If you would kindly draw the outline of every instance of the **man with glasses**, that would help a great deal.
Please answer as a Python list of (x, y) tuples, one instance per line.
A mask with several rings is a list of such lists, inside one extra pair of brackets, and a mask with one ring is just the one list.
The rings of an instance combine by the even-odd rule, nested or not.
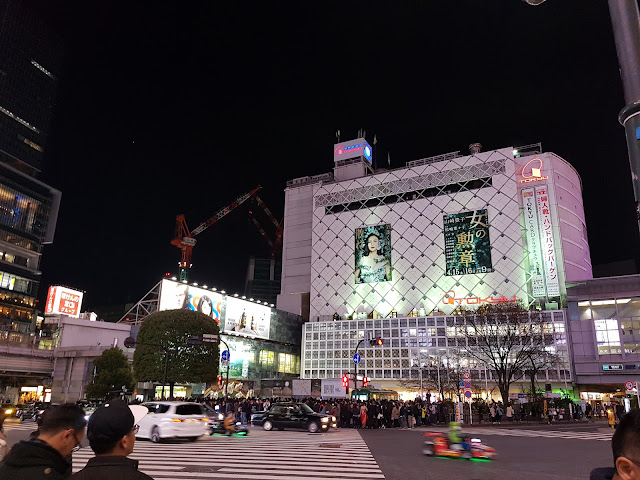
[(15, 444), (0, 464), (0, 480), (38, 480), (42, 479), (55, 480), (68, 478), (71, 474), (71, 466), (67, 458), (71, 458), (71, 453), (79, 448), (84, 436), (84, 430), (86, 425), (85, 412), (75, 404), (66, 404), (52, 407), (44, 413), (37, 437)]
[(612, 439), (612, 448), (614, 460), (614, 467), (598, 468), (592, 471), (590, 475), (590, 480), (633, 480), (640, 479), (640, 410), (633, 410), (622, 418), (616, 429)]
[(140, 480), (154, 480), (138, 470), (138, 461), (127, 458), (133, 451), (135, 440), (135, 436), (139, 428), (136, 422), (148, 412), (147, 408), (142, 406), (128, 406), (123, 401), (115, 400), (97, 409), (90, 417), (87, 431), (87, 435), (90, 445), (96, 456), (90, 459), (84, 468), (72, 476), (72, 480), (127, 480), (131, 479)]

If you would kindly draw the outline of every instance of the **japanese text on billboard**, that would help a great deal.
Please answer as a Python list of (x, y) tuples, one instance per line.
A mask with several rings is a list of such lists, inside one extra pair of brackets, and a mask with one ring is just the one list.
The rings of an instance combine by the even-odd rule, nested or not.
[(534, 189), (523, 189), (522, 194), (523, 198), (524, 216), (528, 254), (529, 268), (529, 279), (531, 283), (533, 297), (538, 298), (545, 297), (545, 289), (542, 258), (540, 248), (541, 244), (540, 239), (540, 233), (535, 195)]
[(554, 241), (553, 230), (550, 212), (548, 191), (547, 187), (536, 187), (535, 191), (538, 214), (541, 243), (542, 256), (544, 264), (544, 271), (547, 290), (547, 296), (552, 297), (560, 295), (557, 261), (554, 245)]
[(488, 224), (488, 214), (486, 209), (443, 215), (445, 246), (446, 268), (445, 274), (449, 276), (470, 274), (487, 273), (493, 272), (491, 257), (491, 249)]

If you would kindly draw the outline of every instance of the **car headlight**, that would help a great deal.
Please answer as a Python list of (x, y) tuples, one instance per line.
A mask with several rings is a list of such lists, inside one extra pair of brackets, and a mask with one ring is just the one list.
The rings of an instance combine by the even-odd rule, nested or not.
[(6, 415), (9, 415), (13, 413), (13, 410), (11, 409), (6, 409), (5, 412)]
[(223, 414), (219, 414), (218, 416), (218, 420), (222, 420), (224, 419), (224, 415)]
[(327, 417), (323, 417), (322, 419), (321, 417), (321, 422), (325, 423), (329, 422), (329, 418)]
[(336, 421), (336, 417), (334, 416), (331, 417), (332, 422), (335, 422)]

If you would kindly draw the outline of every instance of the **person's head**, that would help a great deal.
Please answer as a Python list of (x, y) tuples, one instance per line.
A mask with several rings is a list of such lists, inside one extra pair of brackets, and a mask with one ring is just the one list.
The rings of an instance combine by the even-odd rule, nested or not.
[(618, 476), (622, 480), (635, 480), (640, 479), (640, 410), (633, 410), (622, 418), (612, 438), (612, 448), (615, 466)]
[(208, 316), (212, 317), (213, 315), (213, 310), (212, 301), (208, 296), (204, 295), (205, 296), (201, 296), (198, 305), (198, 311)]
[(380, 249), (380, 237), (376, 234), (372, 233), (367, 236), (365, 243), (363, 255), (367, 256), (371, 254), (380, 254), (379, 247)]
[(449, 427), (450, 429), (455, 430), (461, 430), (461, 428), (460, 423), (456, 422), (450, 422)]
[[(135, 442), (135, 435), (137, 432), (137, 428), (132, 410), (122, 400), (114, 400), (97, 409), (90, 418), (87, 430), (87, 437), (89, 440), (91, 448), (96, 455), (112, 455), (125, 456), (132, 453)], [(136, 408), (147, 408), (145, 407), (133, 407)]]
[(59, 452), (64, 457), (66, 457), (79, 447), (84, 437), (84, 429), (86, 425), (85, 413), (81, 408), (74, 404), (65, 404), (51, 407), (43, 413), (38, 435), (39, 439), (46, 442)]
[(177, 297), (177, 301), (178, 309), (189, 309), (189, 298), (190, 296), (188, 287), (184, 287), (184, 289), (179, 290), (176, 295)]

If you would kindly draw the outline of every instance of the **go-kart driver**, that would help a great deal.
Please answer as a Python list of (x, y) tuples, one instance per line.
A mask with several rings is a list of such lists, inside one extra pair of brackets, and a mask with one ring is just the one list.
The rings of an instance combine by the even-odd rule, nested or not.
[(448, 439), (450, 444), (450, 448), (454, 450), (470, 450), (471, 446), (465, 440), (465, 438), (462, 434), (461, 427), (460, 423), (456, 422), (450, 422), (449, 426)]
[(229, 436), (236, 432), (235, 426), (236, 422), (236, 419), (232, 411), (228, 411), (226, 415), (224, 422), (225, 433)]

